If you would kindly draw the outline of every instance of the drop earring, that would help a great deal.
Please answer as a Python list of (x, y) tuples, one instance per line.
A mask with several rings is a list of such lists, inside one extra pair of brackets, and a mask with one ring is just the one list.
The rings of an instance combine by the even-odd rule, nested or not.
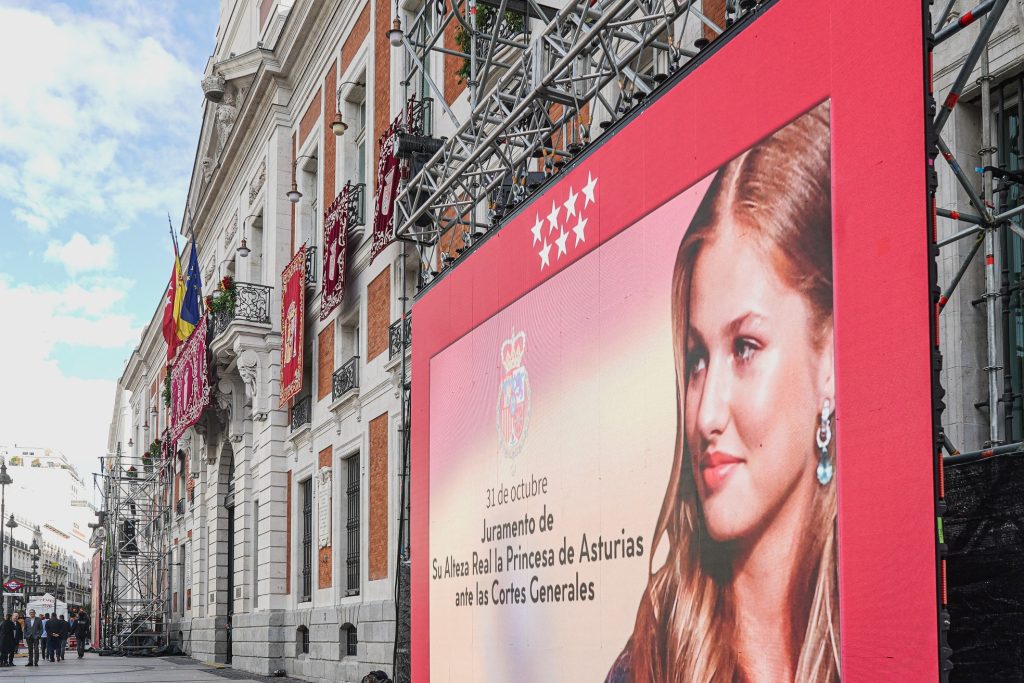
[(819, 458), (816, 470), (817, 481), (823, 486), (829, 484), (834, 475), (834, 466), (828, 448), (832, 438), (832, 434), (830, 422), (831, 412), (830, 400), (826, 399), (822, 409), (819, 429), (816, 434), (816, 444), (819, 451)]

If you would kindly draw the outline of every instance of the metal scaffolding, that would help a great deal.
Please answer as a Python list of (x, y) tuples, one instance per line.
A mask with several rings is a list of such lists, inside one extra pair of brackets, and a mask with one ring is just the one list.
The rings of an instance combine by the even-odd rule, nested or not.
[(165, 552), (167, 531), (171, 518), (170, 509), (162, 498), (169, 473), (166, 460), (152, 459), (139, 471), (122, 455), (119, 443), (116, 455), (102, 459), (103, 509), (100, 514), (100, 525), (104, 530), (101, 572), (101, 648), (107, 654), (142, 655), (155, 653), (168, 645), (166, 629), (168, 605), (166, 595), (168, 582)]
[[(421, 263), (421, 285), (454, 262), (464, 249), (492, 229), (542, 185), (661, 86), (669, 76), (693, 60), (724, 31), (737, 30), (760, 9), (756, 0), (570, 0), (559, 10), (531, 0), (469, 0), (464, 3), (425, 2), (401, 36), (406, 68), (402, 84), (436, 100), (454, 132), (449, 137), (414, 146), (413, 162), (396, 200), (395, 235), (418, 246)], [(452, 94), (431, 75), (431, 55), (462, 59), (470, 113), (460, 116), (448, 103)]]

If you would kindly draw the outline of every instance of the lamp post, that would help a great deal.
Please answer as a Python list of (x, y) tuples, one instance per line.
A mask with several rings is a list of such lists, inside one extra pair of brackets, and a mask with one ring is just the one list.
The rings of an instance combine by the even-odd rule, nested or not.
[[(8, 536), (9, 560), (8, 559), (9, 575), (12, 578), (14, 574), (13, 559), (14, 542), (13, 533), (14, 529), (18, 527), (18, 524), (15, 519), (12, 512), (9, 519), (4, 525), (9, 529)], [(15, 601), (15, 596), (11, 595), (12, 609)]]
[[(32, 563), (31, 582), (34, 584), (38, 584), (39, 580), (37, 571), (38, 567), (38, 562), (40, 557), (39, 553), (40, 549), (35, 538), (34, 537), (30, 549), (32, 553)], [(29, 589), (28, 582), (26, 582), (25, 591), (25, 606), (27, 610), (29, 599)]]
[[(5, 493), (7, 485), (14, 482), (7, 472), (6, 462), (0, 459), (0, 520), (5, 516)], [(3, 551), (4, 547), (4, 535), (2, 527), (0, 527), (0, 564), (2, 564)], [(6, 598), (3, 605), (6, 607)], [(6, 583), (7, 576), (4, 577)]]

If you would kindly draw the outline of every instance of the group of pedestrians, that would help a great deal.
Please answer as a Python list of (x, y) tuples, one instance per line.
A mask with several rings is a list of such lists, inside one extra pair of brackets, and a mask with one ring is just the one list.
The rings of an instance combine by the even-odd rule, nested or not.
[(26, 618), (22, 619), (18, 613), (8, 613), (0, 624), (0, 667), (14, 666), (13, 660), (22, 639), (27, 643), (29, 661), (26, 666), (38, 666), (41, 651), (44, 660), (52, 662), (63, 661), (69, 636), (74, 634), (77, 641), (77, 652), (79, 660), (84, 657), (86, 640), (90, 631), (90, 618), (84, 609), (71, 613), (70, 621), (62, 615), (48, 613), (39, 618), (34, 609), (30, 609)]

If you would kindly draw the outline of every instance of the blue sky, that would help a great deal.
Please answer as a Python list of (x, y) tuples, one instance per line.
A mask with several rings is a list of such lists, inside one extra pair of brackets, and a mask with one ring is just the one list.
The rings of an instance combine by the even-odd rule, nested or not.
[(9, 60), (0, 76), (0, 287), (0, 358), (6, 366), (0, 400), (0, 444), (48, 446), (62, 450), (88, 473), (105, 451), (116, 383), (124, 363), (161, 300), (171, 268), (167, 213), (180, 225), (202, 114), (201, 74), (214, 45), (220, 3), (215, 0), (100, 0), (72, 2), (0, 0), (0, 39)]

